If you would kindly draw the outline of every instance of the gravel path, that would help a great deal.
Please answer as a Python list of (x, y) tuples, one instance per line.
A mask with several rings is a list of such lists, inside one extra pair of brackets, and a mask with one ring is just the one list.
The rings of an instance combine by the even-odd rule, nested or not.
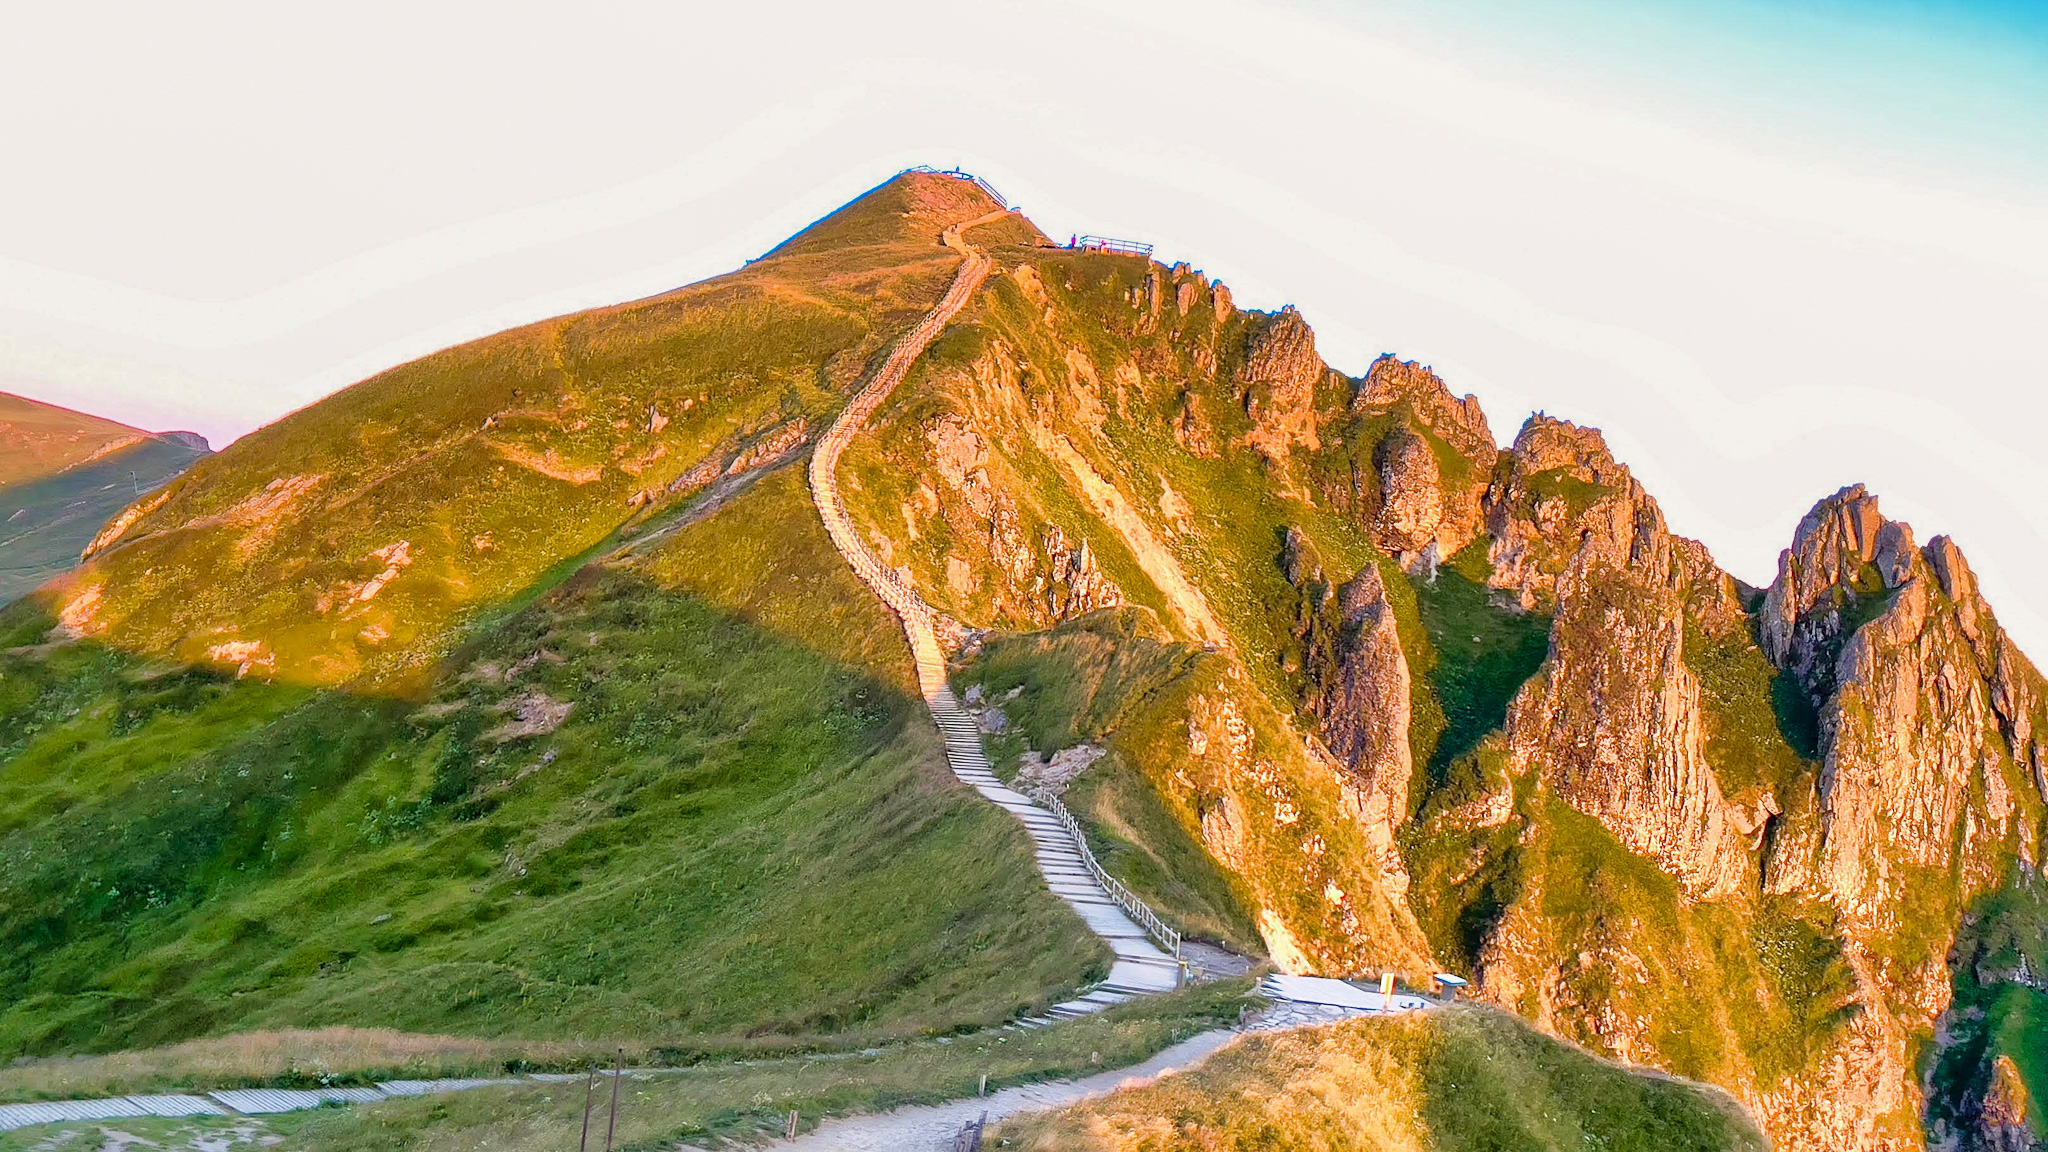
[(819, 1152), (921, 1152), (951, 1149), (956, 1133), (985, 1114), (991, 1122), (1022, 1113), (1065, 1106), (1193, 1066), (1243, 1033), (1225, 1028), (1202, 1033), (1166, 1049), (1140, 1064), (1069, 1081), (1053, 1081), (1001, 1090), (984, 1099), (970, 1098), (933, 1106), (906, 1107), (889, 1112), (829, 1120), (795, 1140), (774, 1142), (770, 1148)]

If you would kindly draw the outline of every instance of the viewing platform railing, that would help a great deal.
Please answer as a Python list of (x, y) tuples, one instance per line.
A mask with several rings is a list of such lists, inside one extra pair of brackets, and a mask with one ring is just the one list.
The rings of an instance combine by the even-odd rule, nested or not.
[(1080, 250), (1132, 255), (1150, 258), (1154, 250), (1153, 244), (1091, 235), (1081, 235), (1073, 238), (1068, 247)]
[(972, 183), (986, 193), (1001, 206), (1007, 208), (1011, 206), (1009, 201), (988, 181), (958, 168), (942, 170), (926, 165), (921, 165), (905, 170), (911, 172), (943, 175)]

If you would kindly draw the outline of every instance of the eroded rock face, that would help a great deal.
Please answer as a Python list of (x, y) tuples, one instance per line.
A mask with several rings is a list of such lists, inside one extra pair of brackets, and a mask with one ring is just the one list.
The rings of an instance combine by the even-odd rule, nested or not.
[(2010, 1055), (2000, 1054), (1994, 1064), (1992, 1082), (1985, 1098), (1979, 1118), (1975, 1147), (1983, 1152), (2032, 1152), (2040, 1146), (2033, 1136), (2027, 1120), (2030, 1102), (2026, 1088), (2016, 1063)]
[(1361, 381), (1352, 402), (1355, 410), (1388, 410), (1405, 403), (1416, 419), (1451, 445), (1462, 456), (1490, 464), (1498, 449), (1476, 395), (1454, 397), (1446, 384), (1430, 368), (1386, 354), (1376, 359)]
[[(1454, 555), (1475, 537), (1482, 522), (1482, 502), (1498, 451), (1475, 396), (1454, 399), (1445, 384), (1427, 368), (1384, 355), (1375, 361), (1353, 395), (1353, 412), (1390, 415), (1397, 423), (1374, 448), (1372, 462), (1377, 486), (1364, 511), (1367, 525), (1380, 545), (1405, 560), (1432, 550), (1438, 558)], [(1441, 450), (1451, 463), (1448, 469), (1439, 457)]]
[(1858, 485), (1823, 500), (1803, 519), (1764, 601), (1758, 632), (1767, 656), (1793, 675), (1819, 711), (1819, 823), (1812, 835), (1773, 853), (1770, 887), (1823, 893), (1857, 923), (1877, 932), (1895, 926), (1912, 868), (1948, 873), (1953, 862), (1966, 893), (1995, 883), (2006, 844), (2033, 862), (2041, 807), (2040, 676), (1998, 627), (1960, 551), (1944, 537), (1916, 550), (1909, 527), (1883, 518), (1875, 498)]
[(1795, 674), (1816, 707), (1833, 691), (1835, 664), (1845, 640), (1846, 624), (1859, 605), (1880, 597), (1904, 581), (1915, 547), (1908, 527), (1883, 519), (1876, 498), (1855, 484), (1818, 503), (1798, 525), (1792, 546), (1780, 554), (1778, 575), (1767, 592), (1758, 623), (1759, 641), (1768, 659)]
[(1745, 1093), (1747, 1103), (1780, 1147), (1792, 1152), (1920, 1152), (1925, 1143), (1909, 1118), (1917, 1112), (1917, 1093), (1912, 1084), (1909, 1038), (1898, 1022), (1880, 1013), (1864, 1012), (1852, 1019), (1808, 1073), (1764, 1092)]
[(1411, 713), (1411, 676), (1398, 634), (1396, 620), (1379, 570), (1370, 564), (1335, 592), (1334, 612), (1338, 626), (1326, 657), (1327, 673), (1312, 704), (1325, 744), (1347, 769), (1361, 820), (1389, 837), (1407, 815), (1414, 763), (1409, 740)]
[(1295, 446), (1319, 447), (1315, 406), (1316, 387), (1330, 371), (1317, 353), (1312, 330), (1291, 306), (1271, 317), (1248, 337), (1239, 377), (1247, 413), (1253, 424), (1246, 443), (1270, 458), (1285, 459)]
[(965, 601), (986, 588), (997, 606), (1030, 620), (1052, 623), (1125, 602), (1121, 589), (1101, 568), (1087, 539), (1071, 537), (1056, 525), (1046, 525), (1032, 541), (1012, 496), (992, 481), (988, 472), (991, 456), (987, 442), (964, 418), (951, 414), (936, 421), (926, 432), (939, 491), (926, 490), (930, 513), (946, 517), (986, 547), (989, 563), (974, 566), (956, 556), (947, 558), (946, 588)]
[(1525, 422), (1485, 498), (1486, 527), (1490, 536), (1491, 586), (1511, 592), (1527, 609), (1556, 599), (1558, 577), (1581, 559), (1619, 569), (1640, 561), (1669, 542), (1661, 511), (1628, 471), (1614, 459), (1597, 429), (1585, 428), (1538, 413)]
[(1719, 897), (1741, 890), (1753, 876), (1748, 836), (1756, 821), (1730, 807), (1706, 758), (1700, 682), (1684, 662), (1685, 625), (1683, 592), (1690, 581), (1667, 540), (1655, 541), (1636, 567), (1617, 567), (1595, 550), (1581, 554), (1559, 584), (1551, 656), (1546, 668), (1517, 695), (1506, 726), (1512, 772), (1537, 772), (1547, 787), (1574, 807), (1598, 819), (1630, 849), (1651, 859), (1697, 897)]

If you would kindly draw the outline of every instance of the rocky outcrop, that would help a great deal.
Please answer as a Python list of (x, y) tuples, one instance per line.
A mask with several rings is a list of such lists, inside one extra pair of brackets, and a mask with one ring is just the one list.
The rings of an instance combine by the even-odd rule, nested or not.
[(1241, 670), (1232, 669), (1186, 703), (1186, 759), (1162, 784), (1162, 792), (1173, 802), (1189, 804), (1204, 847), (1245, 882), (1257, 900), (1256, 920), (1273, 960), (1285, 970), (1351, 975), (1394, 969), (1421, 975), (1430, 963), (1427, 946), (1396, 886), (1407, 878), (1384, 870), (1389, 843), (1358, 835), (1355, 813), (1349, 812), (1328, 764), (1310, 755), (1312, 748), (1247, 686)]
[(1916, 549), (1909, 526), (1883, 518), (1876, 499), (1858, 485), (1823, 500), (1803, 519), (1764, 600), (1758, 631), (1767, 657), (1795, 678), (1817, 710), (1820, 747), (1819, 820), (1814, 836), (1773, 854), (1768, 881), (1774, 890), (1823, 893), (1857, 923), (1880, 933), (1895, 926), (1911, 869), (1958, 871), (1963, 893), (1997, 882), (2007, 849), (2035, 861), (2041, 804), (2040, 677), (1999, 628), (1960, 551), (1944, 537)]
[(1364, 505), (1365, 520), (1376, 541), (1411, 567), (1455, 554), (1473, 539), (1481, 527), (1483, 499), (1498, 451), (1475, 396), (1456, 399), (1430, 369), (1386, 355), (1377, 359), (1357, 386), (1352, 402), (1353, 413), (1390, 416), (1394, 424), (1372, 449), (1373, 486)]
[(1454, 397), (1446, 384), (1429, 368), (1385, 353), (1375, 360), (1357, 386), (1352, 402), (1354, 411), (1386, 411), (1404, 407), (1408, 414), (1466, 458), (1490, 466), (1498, 449), (1476, 395)]
[(1337, 591), (1334, 608), (1339, 627), (1331, 654), (1329, 678), (1321, 685), (1317, 713), (1324, 718), (1322, 733), (1331, 751), (1348, 766), (1373, 820), (1395, 826), (1405, 817), (1414, 762), (1410, 748), (1411, 677), (1379, 568), (1368, 565)]
[(948, 555), (945, 586), (963, 602), (986, 592), (997, 610), (1036, 622), (1053, 623), (1126, 602), (1120, 587), (1101, 568), (1093, 548), (1085, 537), (1072, 536), (1056, 525), (1043, 525), (1032, 541), (1013, 496), (994, 483), (989, 474), (991, 454), (984, 438), (961, 417), (948, 415), (932, 424), (926, 435), (940, 492), (925, 491), (929, 512), (947, 518), (972, 557), (986, 549), (986, 562), (973, 563), (959, 554)]
[(1272, 459), (1284, 460), (1297, 445), (1319, 448), (1315, 402), (1317, 386), (1331, 373), (1316, 351), (1313, 332), (1292, 306), (1270, 316), (1247, 337), (1243, 361), (1238, 372), (1238, 382), (1252, 426), (1245, 443)]
[(1669, 542), (1660, 510), (1623, 465), (1616, 462), (1597, 429), (1585, 428), (1538, 413), (1526, 420), (1484, 499), (1492, 586), (1512, 593), (1527, 609), (1556, 600), (1558, 577), (1579, 560), (1620, 569)]
[(1845, 488), (1816, 505), (1795, 530), (1793, 545), (1780, 554), (1777, 577), (1768, 590), (1759, 616), (1758, 636), (1767, 658), (1794, 674), (1816, 707), (1833, 691), (1835, 665), (1846, 637), (1847, 623), (1860, 607), (1881, 599), (1905, 580), (1914, 548), (1909, 529), (1881, 517), (1877, 502), (1860, 484)]
[(1986, 1094), (1978, 1121), (1975, 1146), (1981, 1152), (2033, 1152), (2042, 1145), (2035, 1140), (2028, 1122), (2029, 1096), (2017, 1065), (2010, 1055), (2000, 1054), (1994, 1063), (1991, 1086)]
[(1299, 530), (1289, 527), (1282, 554), (1283, 572), (1305, 599), (1296, 632), (1303, 647), (1307, 685), (1304, 709), (1315, 718), (1322, 742), (1343, 768), (1348, 802), (1360, 820), (1391, 844), (1392, 833), (1407, 816), (1414, 763), (1409, 740), (1412, 702), (1410, 673), (1385, 585), (1377, 566), (1368, 565), (1339, 588), (1331, 589), (1313, 546)]
[(1121, 590), (1099, 567), (1094, 553), (1086, 538), (1071, 542), (1057, 526), (1048, 526), (1041, 544), (1046, 561), (1046, 571), (1037, 589), (1052, 620), (1066, 620), (1103, 608), (1120, 606), (1125, 602)]
[(1906, 1029), (1885, 1013), (1858, 1012), (1813, 1063), (1806, 1075), (1791, 1078), (1767, 1091), (1745, 1093), (1747, 1102), (1779, 1148), (1794, 1152), (1919, 1152), (1926, 1146), (1912, 1121), (1917, 1101), (1911, 1075), (1911, 1043)]
[(1549, 662), (1517, 696), (1506, 724), (1511, 772), (1536, 772), (1547, 788), (1581, 811), (1596, 818), (1630, 849), (1651, 859), (1697, 897), (1720, 897), (1743, 889), (1752, 875), (1748, 839), (1762, 818), (1730, 807), (1707, 760), (1700, 684), (1685, 662), (1684, 569), (1673, 563), (1669, 540), (1662, 540), (1634, 567), (1617, 566), (1595, 550), (1581, 554), (1561, 583)]

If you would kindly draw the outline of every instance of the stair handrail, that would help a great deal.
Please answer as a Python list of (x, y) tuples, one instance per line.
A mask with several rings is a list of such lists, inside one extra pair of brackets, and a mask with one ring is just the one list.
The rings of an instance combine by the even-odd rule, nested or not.
[(1166, 924), (1147, 904), (1107, 871), (1096, 859), (1077, 819), (1056, 795), (1042, 794), (1039, 798), (1057, 818), (1075, 843), (1078, 853), (1090, 872), (1111, 898), (1177, 960), (1181, 957), (1182, 935)]

